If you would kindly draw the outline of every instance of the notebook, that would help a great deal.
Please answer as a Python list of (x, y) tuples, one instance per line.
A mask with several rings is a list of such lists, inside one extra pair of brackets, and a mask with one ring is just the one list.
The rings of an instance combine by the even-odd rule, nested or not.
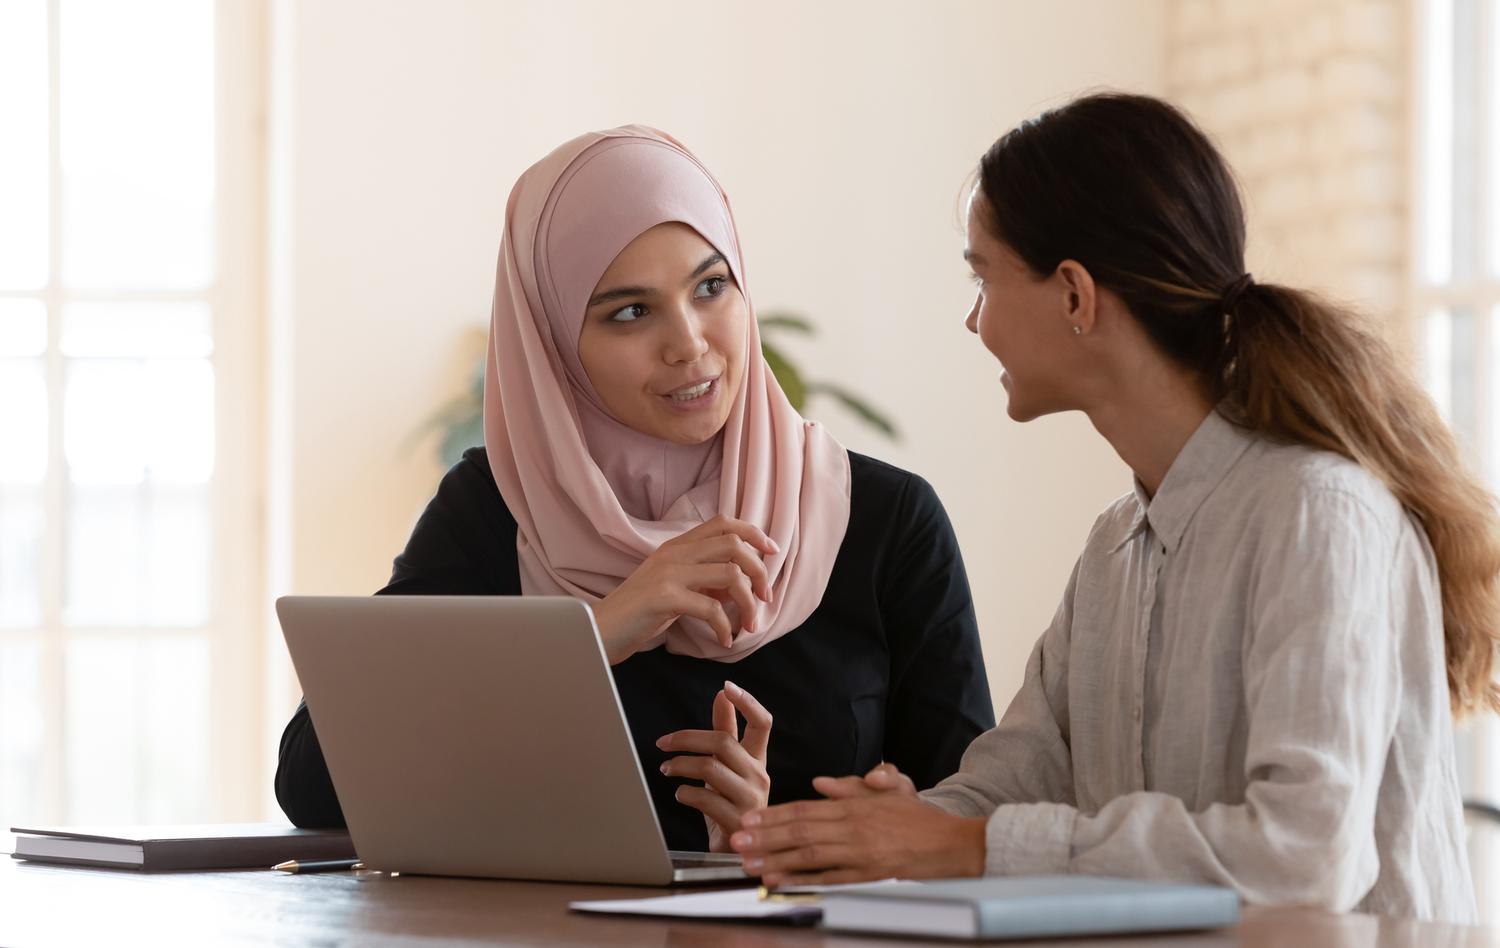
[(1088, 876), (1038, 876), (907, 882), (827, 892), (823, 899), (823, 927), (837, 930), (961, 938), (1020, 938), (1212, 929), (1232, 925), (1239, 919), (1239, 899), (1233, 890), (1216, 886), (1160, 883)]
[(345, 830), (307, 830), (274, 823), (228, 824), (10, 828), (17, 834), (13, 858), (52, 863), (137, 869), (149, 871), (248, 868), (267, 868), (281, 861), (353, 858), (356, 852)]

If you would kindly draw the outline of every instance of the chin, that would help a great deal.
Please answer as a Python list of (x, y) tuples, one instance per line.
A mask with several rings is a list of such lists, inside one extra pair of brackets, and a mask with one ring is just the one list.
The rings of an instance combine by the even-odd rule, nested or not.
[(714, 424), (667, 425), (657, 432), (658, 437), (671, 442), (684, 445), (690, 445), (701, 444), (714, 438), (723, 428), (727, 421), (727, 417)]

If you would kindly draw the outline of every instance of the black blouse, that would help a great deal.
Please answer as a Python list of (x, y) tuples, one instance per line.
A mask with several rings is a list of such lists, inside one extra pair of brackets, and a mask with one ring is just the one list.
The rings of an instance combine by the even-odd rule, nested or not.
[[(711, 702), (727, 677), (754, 695), (774, 716), (768, 756), (772, 804), (817, 796), (810, 782), (817, 775), (861, 774), (884, 760), (895, 764), (923, 789), (957, 770), (962, 752), (974, 737), (995, 724), (970, 592), (952, 525), (930, 484), (913, 474), (851, 451), (851, 518), (822, 602), (803, 625), (733, 664), (671, 654), (663, 648), (637, 653), (611, 669), (669, 849), (706, 850), (704, 817), (672, 796), (681, 779), (663, 776), (656, 767), (669, 755), (654, 746), (659, 736), (681, 729), (711, 729)], [(520, 595), (515, 523), (496, 486), (483, 448), (471, 448), (446, 475), (395, 563), (391, 581), (379, 594)], [(343, 826), (344, 820), (305, 702), (296, 711), (281, 739), (275, 790), (282, 809), (298, 827)]]

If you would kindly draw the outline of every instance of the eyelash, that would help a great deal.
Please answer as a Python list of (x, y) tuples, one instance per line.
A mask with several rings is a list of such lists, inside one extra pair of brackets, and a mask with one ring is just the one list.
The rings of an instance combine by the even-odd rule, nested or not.
[[(729, 284), (728, 278), (720, 275), (714, 275), (706, 278), (695, 287), (695, 298), (702, 299), (717, 299), (722, 295)], [(615, 311), (606, 317), (605, 321), (619, 325), (627, 325), (636, 321), (643, 317), (647, 312), (645, 306), (637, 303), (632, 304)], [(717, 288), (702, 297), (697, 296), (697, 291), (709, 284), (717, 284)], [(618, 319), (620, 315), (632, 310), (640, 311), (632, 318), (624, 320)]]

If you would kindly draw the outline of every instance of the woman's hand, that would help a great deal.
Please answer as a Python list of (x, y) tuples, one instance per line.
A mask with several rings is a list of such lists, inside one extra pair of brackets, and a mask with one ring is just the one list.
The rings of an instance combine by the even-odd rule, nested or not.
[(955, 878), (984, 874), (986, 819), (956, 817), (918, 799), (913, 782), (893, 766), (884, 763), (863, 777), (816, 778), (813, 786), (830, 799), (796, 802), (747, 813), (742, 819), (742, 829), (731, 836), (731, 846), (744, 857), (745, 872), (761, 876), (764, 885), (851, 883), (889, 878)]
[[(660, 750), (685, 751), (692, 755), (673, 756), (661, 765), (663, 775), (701, 780), (705, 786), (679, 785), (675, 795), (678, 801), (701, 811), (706, 819), (711, 852), (730, 852), (729, 836), (741, 827), (741, 814), (767, 806), (770, 780), (765, 763), (772, 721), (770, 713), (749, 693), (728, 681), (713, 702), (713, 730), (682, 730), (665, 735), (656, 742)], [(736, 709), (747, 719), (743, 738), (739, 738)]]
[[(758, 603), (771, 601), (769, 577), (762, 558), (780, 551), (776, 543), (754, 524), (720, 515), (663, 544), (593, 610), (609, 662), (617, 665), (684, 615), (707, 622), (723, 647), (729, 647), (739, 629), (754, 631)], [(732, 601), (738, 608), (739, 624), (732, 623), (724, 606)]]

